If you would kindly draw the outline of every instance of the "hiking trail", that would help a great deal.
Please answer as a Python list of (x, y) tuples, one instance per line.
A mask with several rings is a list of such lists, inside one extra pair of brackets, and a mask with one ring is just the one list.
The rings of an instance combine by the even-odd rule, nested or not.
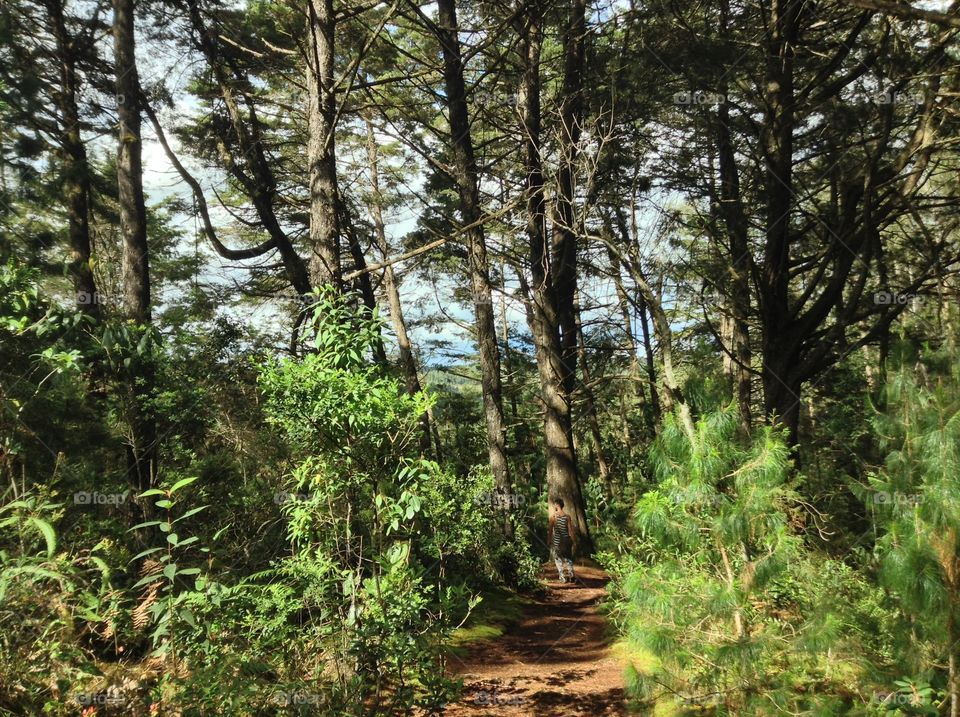
[(465, 679), (461, 700), (448, 706), (443, 714), (452, 717), (487, 715), (551, 717), (580, 714), (594, 716), (627, 715), (622, 678), (623, 665), (611, 652), (604, 617), (596, 611), (609, 577), (595, 566), (577, 565), (575, 582), (565, 584), (558, 581), (552, 563), (540, 572), (548, 591), (524, 609), (521, 619), (498, 638), (468, 644), (460, 655), (451, 656), (448, 664), (450, 672)]

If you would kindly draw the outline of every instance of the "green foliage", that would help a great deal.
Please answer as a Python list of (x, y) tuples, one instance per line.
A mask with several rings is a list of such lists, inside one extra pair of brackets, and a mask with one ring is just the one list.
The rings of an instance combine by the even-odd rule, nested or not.
[(101, 673), (95, 662), (95, 652), (115, 636), (122, 623), (123, 594), (113, 587), (111, 570), (103, 555), (98, 554), (104, 546), (99, 544), (92, 550), (74, 554), (58, 551), (58, 535), (55, 527), (63, 512), (63, 505), (42, 494), (28, 493), (15, 499), (8, 488), (0, 506), (0, 677), (0, 711), (6, 714), (70, 714), (76, 709), (76, 695), (99, 683)]
[[(915, 675), (960, 660), (960, 588), (957, 577), (960, 561), (958, 537), (960, 525), (960, 370), (956, 364), (946, 367), (949, 373), (921, 382), (913, 373), (902, 369), (889, 381), (884, 395), (885, 411), (877, 414), (874, 423), (886, 456), (882, 468), (872, 477), (865, 496), (874, 513), (880, 535), (876, 547), (882, 581), (895, 597), (916, 640), (903, 655), (904, 666)], [(960, 673), (947, 677), (960, 681)]]
[(293, 473), (295, 497), (283, 507), (289, 516), (289, 537), (297, 552), (291, 563), (321, 579), (305, 597), (320, 613), (336, 619), (316, 627), (315, 644), (337, 667), (338, 700), (346, 704), (389, 698), (391, 709), (416, 703), (441, 704), (454, 686), (442, 676), (443, 647), (452, 629), (452, 615), (469, 609), (471, 601), (463, 586), (444, 580), (449, 561), (474, 554), (490, 520), (472, 507), (476, 494), (489, 487), (489, 482), (463, 482), (444, 472), (438, 464), (417, 456), (418, 420), (430, 405), (426, 395), (409, 395), (399, 381), (365, 360), (379, 327), (378, 319), (350, 309), (345, 298), (321, 292), (314, 307), (314, 351), (299, 359), (267, 362), (261, 375), (268, 419), (282, 426), (300, 452), (310, 452)]
[[(143, 577), (132, 586), (132, 590), (143, 589), (140, 603), (134, 613), (134, 626), (139, 627), (149, 621), (153, 628), (150, 635), (154, 656), (169, 660), (171, 673), (176, 675), (178, 668), (177, 659), (178, 629), (181, 624), (196, 627), (196, 618), (189, 606), (192, 596), (190, 591), (183, 587), (187, 577), (195, 581), (194, 591), (201, 591), (207, 581), (201, 577), (201, 568), (193, 566), (185, 567), (184, 562), (188, 549), (199, 542), (198, 536), (183, 537), (177, 524), (205, 510), (208, 506), (198, 506), (181, 512), (176, 509), (180, 497), (178, 493), (196, 480), (195, 476), (177, 480), (169, 488), (148, 490), (140, 495), (140, 500), (157, 497), (153, 505), (165, 516), (160, 519), (147, 521), (134, 526), (131, 531), (156, 528), (162, 544), (145, 549), (134, 556), (131, 562), (146, 559), (141, 570)], [(195, 550), (208, 554), (209, 548), (196, 545)]]
[[(697, 422), (693, 441), (689, 440), (674, 418), (668, 419), (649, 456), (658, 484), (639, 499), (635, 513), (636, 526), (649, 554), (620, 560), (607, 556), (615, 577), (611, 616), (634, 649), (653, 657), (650, 668), (634, 671), (630, 684), (638, 697), (653, 701), (678, 701), (684, 705), (711, 709), (720, 714), (766, 714), (772, 703), (791, 711), (826, 707), (827, 702), (817, 697), (822, 682), (831, 678), (823, 650), (838, 647), (836, 636), (841, 624), (833, 610), (804, 594), (818, 578), (818, 566), (806, 553), (796, 529), (799, 524), (798, 497), (789, 477), (790, 456), (781, 438), (770, 428), (762, 429), (746, 444), (738, 436), (736, 410), (731, 408), (705, 415)], [(837, 596), (823, 595), (825, 601), (835, 601)]]

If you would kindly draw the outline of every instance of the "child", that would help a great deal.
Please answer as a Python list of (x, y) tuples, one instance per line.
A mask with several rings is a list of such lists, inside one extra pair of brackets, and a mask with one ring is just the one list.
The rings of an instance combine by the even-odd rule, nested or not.
[(548, 544), (550, 545), (561, 582), (573, 581), (574, 577), (572, 556), (574, 536), (570, 517), (564, 513), (564, 500), (558, 497), (554, 499), (553, 503), (555, 510), (551, 516), (549, 523)]

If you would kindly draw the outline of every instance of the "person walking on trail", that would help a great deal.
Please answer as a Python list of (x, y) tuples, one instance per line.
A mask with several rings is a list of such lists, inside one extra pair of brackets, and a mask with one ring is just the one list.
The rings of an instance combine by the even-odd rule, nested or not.
[(574, 534), (570, 518), (564, 511), (564, 502), (560, 497), (553, 500), (553, 509), (549, 521), (548, 545), (550, 546), (559, 575), (560, 582), (574, 581), (573, 560)]

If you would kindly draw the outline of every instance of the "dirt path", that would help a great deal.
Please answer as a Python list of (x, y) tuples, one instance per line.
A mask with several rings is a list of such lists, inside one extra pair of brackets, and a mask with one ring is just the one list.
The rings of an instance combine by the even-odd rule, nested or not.
[(577, 579), (573, 584), (563, 584), (556, 580), (556, 572), (552, 565), (543, 569), (548, 593), (525, 611), (523, 619), (499, 638), (470, 646), (465, 655), (450, 658), (450, 669), (465, 679), (461, 701), (448, 706), (444, 714), (453, 717), (488, 715), (548, 717), (576, 714), (600, 716), (628, 714), (624, 702), (621, 664), (609, 653), (604, 618), (597, 613), (596, 606), (605, 593), (606, 574), (594, 567), (576, 566)]

